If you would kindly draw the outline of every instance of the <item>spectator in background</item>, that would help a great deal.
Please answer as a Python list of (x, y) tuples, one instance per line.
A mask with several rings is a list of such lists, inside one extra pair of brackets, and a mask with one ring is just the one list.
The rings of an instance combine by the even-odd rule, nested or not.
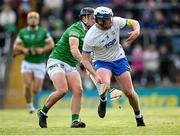
[(132, 55), (131, 53), (132, 57), (132, 64), (131, 66), (133, 74), (133, 79), (139, 83), (140, 83), (142, 77), (144, 65), (144, 61), (142, 56), (144, 55), (144, 52), (140, 44), (136, 44), (133, 50), (132, 51)]
[(173, 28), (171, 29), (176, 29), (180, 28), (180, 17), (179, 13), (176, 13), (171, 16), (171, 21), (172, 19), (170, 26)]
[(141, 17), (142, 15), (141, 26), (143, 29), (144, 30), (154, 30), (155, 28), (154, 13), (156, 6), (155, 2), (151, 0), (152, 1), (148, 1), (147, 5), (147, 9), (146, 7), (144, 11), (143, 10)]
[(170, 83), (170, 81), (174, 80), (172, 79), (173, 73), (172, 74), (171, 69), (173, 66), (173, 62), (172, 62), (170, 57), (170, 53), (166, 45), (162, 45), (160, 48), (160, 65), (159, 70), (161, 79), (161, 83), (164, 85), (169, 85)]
[(150, 44), (152, 45), (149, 45), (145, 51), (143, 56), (144, 60), (144, 66), (145, 82), (144, 81), (145, 85), (156, 85), (158, 80), (158, 76), (159, 64), (159, 53), (154, 44)]
[(53, 0), (53, 3), (52, 0), (44, 0), (43, 7), (43, 14), (46, 15), (52, 15), (52, 14), (58, 18), (59, 18), (62, 10), (63, 4), (64, 1), (62, 0)]
[(31, 2), (28, 0), (22, 0), (18, 10), (18, 27), (21, 28), (26, 26), (28, 24), (26, 22), (28, 21), (26, 20), (28, 12), (30, 12), (32, 9)]
[(0, 13), (0, 25), (6, 30), (4, 31), (11, 32), (15, 32), (16, 30), (16, 25), (15, 27), (16, 19), (16, 13), (14, 12), (9, 4), (10, 3), (4, 3), (2, 7), (2, 11)]
[(64, 19), (64, 27), (66, 28), (70, 26), (74, 21), (73, 11), (72, 10), (68, 10), (65, 12)]
[(155, 16), (155, 18), (156, 31), (158, 31), (156, 30), (161, 31), (165, 29), (166, 27), (167, 29), (168, 20), (166, 19), (165, 18), (162, 12), (160, 11), (155, 11), (154, 18)]

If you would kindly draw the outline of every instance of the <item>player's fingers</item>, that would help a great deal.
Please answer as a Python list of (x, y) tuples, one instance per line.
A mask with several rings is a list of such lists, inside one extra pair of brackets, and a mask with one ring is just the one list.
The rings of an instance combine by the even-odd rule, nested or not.
[(131, 31), (129, 32), (127, 33), (130, 34), (131, 34), (135, 31)]
[(125, 46), (129, 46), (133, 41), (132, 39), (130, 40), (131, 39), (125, 41)]
[(132, 37), (128, 37), (125, 41), (126, 42), (133, 40), (132, 39)]

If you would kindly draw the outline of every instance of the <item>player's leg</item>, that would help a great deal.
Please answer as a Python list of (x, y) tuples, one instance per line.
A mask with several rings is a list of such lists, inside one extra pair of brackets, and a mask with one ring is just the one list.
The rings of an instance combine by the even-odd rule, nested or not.
[(106, 110), (106, 106), (107, 102), (106, 97), (106, 93), (109, 88), (111, 80), (112, 74), (110, 70), (105, 68), (101, 68), (97, 69), (96, 73), (101, 77), (104, 84), (107, 85), (104, 89), (105, 89), (105, 93), (104, 94), (100, 96), (100, 101), (98, 107), (98, 113), (99, 117), (103, 118), (104, 116), (105, 118)]
[(32, 89), (33, 77), (32, 73), (27, 72), (23, 72), (22, 75), (24, 87), (24, 95), (26, 100), (28, 111), (29, 113), (33, 113), (35, 110), (35, 109), (32, 102)]
[(49, 97), (47, 98), (43, 108), (38, 113), (39, 120), (39, 124), (41, 128), (47, 128), (47, 121), (46, 123), (47, 114), (50, 108), (60, 99), (66, 94), (68, 90), (68, 86), (65, 73), (63, 68), (61, 68), (61, 66), (58, 61), (55, 60), (51, 61), (52, 60), (48, 61), (47, 66), (48, 73), (50, 77), (50, 78), (52, 81), (55, 88), (55, 91), (49, 95)]
[(46, 72), (45, 64), (43, 63), (39, 64), (34, 64), (32, 69), (34, 78), (33, 87), (33, 93), (35, 94), (39, 93), (42, 89), (43, 80), (44, 80)]
[(33, 93), (35, 94), (39, 93), (42, 89), (43, 79), (42, 78), (34, 77), (33, 88)]
[(39, 126), (42, 128), (47, 128), (47, 121), (46, 123), (47, 114), (50, 108), (59, 100), (65, 95), (68, 90), (68, 87), (65, 74), (64, 72), (57, 72), (52, 75), (51, 74), (51, 79), (53, 82), (54, 88), (55, 86), (55, 91), (49, 95), (42, 109), (38, 112), (39, 122)]
[(65, 74), (64, 72), (58, 72), (54, 73), (51, 77), (51, 79), (55, 88), (55, 91), (49, 95), (49, 96), (46, 101), (45, 106), (49, 109), (60, 99), (66, 94), (68, 90), (68, 86)]
[(72, 122), (71, 127), (74, 128), (78, 127), (82, 128), (86, 126), (85, 123), (81, 122), (79, 114), (80, 114), (81, 107), (82, 93), (83, 91), (81, 79), (79, 74), (78, 71), (74, 71), (74, 72), (67, 73), (66, 75), (68, 83), (68, 87), (70, 91), (71, 89), (72, 94), (71, 105), (72, 118)]
[(129, 102), (132, 107), (134, 111), (137, 123), (137, 126), (145, 126), (143, 119), (143, 118), (140, 112), (139, 99), (137, 94), (134, 89), (132, 82), (131, 75), (130, 77), (130, 73), (131, 72), (127, 71), (125, 72), (120, 75), (115, 77), (117, 81), (121, 86), (125, 94), (128, 98)]
[(33, 113), (35, 110), (35, 109), (32, 102), (32, 91), (33, 75), (31, 69), (31, 64), (29, 62), (25, 61), (23, 61), (21, 65), (21, 71), (24, 87), (24, 93), (27, 105), (28, 111), (29, 113)]

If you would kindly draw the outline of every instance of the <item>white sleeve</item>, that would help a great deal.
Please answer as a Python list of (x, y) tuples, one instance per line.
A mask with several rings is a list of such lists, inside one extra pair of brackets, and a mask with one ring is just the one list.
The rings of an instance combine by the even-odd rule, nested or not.
[(86, 54), (90, 54), (92, 51), (92, 43), (89, 41), (91, 40), (86, 37), (88, 36), (85, 36), (83, 47), (82, 53)]
[(113, 17), (113, 23), (121, 29), (122, 28), (126, 26), (127, 24), (127, 19), (125, 18), (117, 17)]
[(20, 36), (16, 36), (18, 37), (14, 40), (17, 42), (22, 43), (22, 38), (21, 40)]
[(49, 32), (47, 32), (45, 41), (48, 42), (46, 41), (52, 40), (52, 38)]

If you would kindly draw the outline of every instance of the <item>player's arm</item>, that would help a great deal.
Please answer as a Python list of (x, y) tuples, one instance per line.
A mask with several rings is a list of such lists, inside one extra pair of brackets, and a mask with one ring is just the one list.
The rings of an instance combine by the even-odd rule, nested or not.
[(129, 45), (139, 36), (140, 32), (140, 26), (138, 21), (136, 20), (131, 19), (127, 19), (127, 24), (125, 25), (132, 27), (133, 29), (134, 30), (130, 32), (128, 37), (125, 42), (126, 42), (126, 45)]
[(82, 56), (80, 52), (78, 46), (79, 48), (79, 39), (76, 37), (69, 37), (70, 50), (73, 56), (80, 62), (81, 62), (82, 58)]
[(44, 48), (43, 49), (44, 53), (45, 52), (51, 51), (54, 47), (54, 41), (51, 37), (50, 39), (46, 40), (46, 44)]
[(91, 76), (92, 75), (93, 76), (95, 80), (99, 83), (102, 83), (102, 79), (98, 76), (92, 66), (91, 61), (91, 54), (89, 53), (82, 53), (82, 63), (86, 69), (87, 69)]
[(23, 43), (19, 36), (18, 36), (15, 41), (13, 47), (13, 51), (16, 53), (22, 53), (26, 55), (29, 55), (29, 49), (24, 47)]

